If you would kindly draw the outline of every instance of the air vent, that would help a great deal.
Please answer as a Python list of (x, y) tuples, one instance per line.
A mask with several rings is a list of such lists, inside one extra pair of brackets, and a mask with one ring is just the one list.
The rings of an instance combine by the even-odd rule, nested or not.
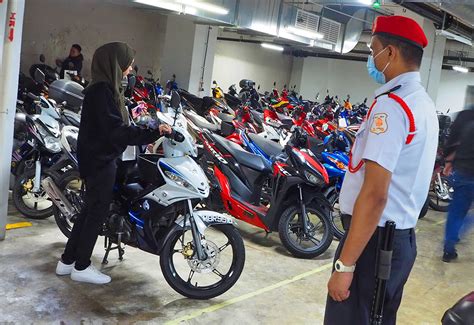
[(313, 32), (317, 32), (318, 30), (320, 17), (317, 15), (308, 12), (303, 10), (298, 9), (297, 11), (295, 23), (295, 27), (300, 29), (307, 30)]
[(321, 21), (319, 28), (319, 33), (323, 34), (324, 36), (323, 40), (334, 45), (337, 44), (339, 38), (341, 26), (341, 24), (335, 21), (323, 17), (322, 16)]

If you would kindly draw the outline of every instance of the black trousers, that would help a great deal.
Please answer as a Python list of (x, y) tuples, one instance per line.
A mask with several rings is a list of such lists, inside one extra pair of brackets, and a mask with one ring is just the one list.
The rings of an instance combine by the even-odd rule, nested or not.
[(62, 261), (67, 264), (71, 264), (75, 262), (75, 269), (82, 270), (86, 268), (91, 264), (90, 259), (95, 245), (105, 218), (109, 212), (110, 206), (113, 196), (113, 189), (115, 182), (116, 172), (117, 168), (116, 161), (112, 161), (94, 174), (85, 178), (86, 189), (85, 200), (85, 209), (78, 217), (74, 224), (71, 236), (66, 245), (65, 251), (62, 256)]
[[(348, 299), (342, 302), (336, 302), (329, 295), (327, 298), (324, 325), (370, 325), (370, 314), (374, 295), (375, 287), (376, 258), (379, 247), (378, 243), (382, 228), (378, 228), (375, 232), (357, 262), (353, 280), (350, 289), (350, 295)], [(383, 325), (389, 325), (396, 324), (396, 314), (401, 302), (404, 287), (415, 261), (417, 253), (415, 233), (413, 229), (408, 231), (396, 231), (394, 241), (394, 246), (392, 258), (392, 267), (390, 279), (388, 280), (383, 313)], [(335, 262), (339, 257), (346, 238), (345, 235), (339, 245), (334, 260)]]

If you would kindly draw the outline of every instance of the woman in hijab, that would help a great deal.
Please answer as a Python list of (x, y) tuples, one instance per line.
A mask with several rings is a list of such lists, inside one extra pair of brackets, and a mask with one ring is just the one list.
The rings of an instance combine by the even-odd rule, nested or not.
[(109, 207), (112, 201), (113, 190), (117, 170), (116, 160), (124, 151), (128, 145), (142, 145), (151, 143), (157, 140), (161, 134), (171, 133), (170, 126), (162, 124), (158, 130), (146, 130), (130, 125), (128, 111), (124, 103), (123, 90), (121, 86), (121, 80), (131, 72), (134, 59), (135, 51), (125, 43), (115, 42), (103, 45), (96, 50), (93, 57), (91, 70), (92, 80), (90, 84), (84, 91), (85, 95), (79, 132), (77, 152), (81, 177), (85, 180), (87, 191), (85, 197), (85, 211), (78, 218), (74, 224), (71, 236), (67, 243), (65, 250), (56, 268), (56, 275), (71, 275), (72, 280), (97, 284), (104, 284), (110, 282), (111, 278), (97, 270), (91, 263), (90, 259), (102, 225), (105, 217), (109, 212)]

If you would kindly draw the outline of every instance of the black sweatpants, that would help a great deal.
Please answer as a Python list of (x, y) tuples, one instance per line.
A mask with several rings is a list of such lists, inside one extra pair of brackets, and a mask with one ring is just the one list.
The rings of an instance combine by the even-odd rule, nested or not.
[[(370, 324), (370, 314), (374, 295), (375, 285), (376, 258), (378, 247), (379, 233), (381, 228), (377, 228), (377, 230), (370, 240), (357, 262), (353, 280), (350, 289), (350, 295), (348, 299), (342, 302), (336, 302), (328, 295), (327, 299), (324, 324), (327, 325), (366, 325)], [(390, 279), (388, 280), (383, 312), (383, 325), (389, 325), (396, 324), (396, 314), (401, 302), (404, 287), (415, 261), (417, 252), (416, 247), (416, 240), (414, 230), (407, 232), (395, 232), (394, 245), (392, 260), (392, 266)], [(337, 249), (334, 261), (338, 259), (347, 236), (344, 236)]]
[(71, 264), (75, 262), (75, 269), (82, 270), (88, 267), (91, 263), (90, 259), (99, 234), (105, 218), (109, 212), (111, 202), (112, 202), (117, 166), (115, 159), (91, 176), (85, 178), (86, 189), (85, 200), (85, 209), (78, 217), (74, 224), (71, 236), (67, 243), (65, 250), (62, 256), (62, 261), (67, 264)]

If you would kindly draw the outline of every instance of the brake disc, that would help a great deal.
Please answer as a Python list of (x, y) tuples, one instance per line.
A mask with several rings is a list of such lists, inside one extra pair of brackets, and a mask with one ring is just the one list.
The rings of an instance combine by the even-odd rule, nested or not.
[(215, 268), (216, 268), (220, 261), (220, 252), (218, 246), (214, 242), (210, 241), (205, 241), (202, 245), (203, 249), (207, 256), (207, 258), (202, 261), (198, 260), (197, 254), (194, 254), (193, 258), (187, 260), (190, 267), (193, 271), (200, 273), (212, 273)]

